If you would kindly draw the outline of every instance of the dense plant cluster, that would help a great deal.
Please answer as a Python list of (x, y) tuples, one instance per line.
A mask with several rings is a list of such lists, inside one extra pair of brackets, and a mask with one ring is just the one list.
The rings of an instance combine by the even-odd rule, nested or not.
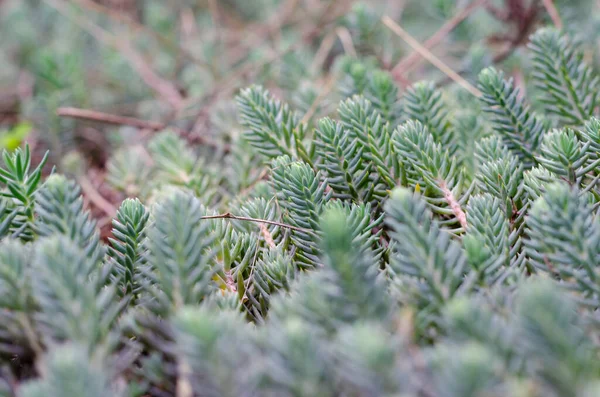
[[(600, 219), (600, 157), (599, 78), (594, 64), (585, 59), (582, 46), (570, 33), (545, 26), (531, 35), (524, 69), (530, 91), (496, 67), (484, 67), (475, 79), (480, 98), (452, 87), (444, 90), (428, 79), (401, 89), (368, 44), (387, 40), (367, 8), (356, 7), (345, 20), (358, 54), (338, 57), (336, 86), (327, 98), (315, 101), (316, 91), (304, 92), (298, 84), (287, 88), (298, 95), (282, 98), (264, 85), (249, 85), (211, 115), (214, 128), (230, 138), (215, 145), (192, 145), (176, 126), (155, 132), (145, 144), (125, 145), (109, 155), (105, 182), (124, 198), (111, 222), (111, 237), (104, 240), (76, 180), (55, 170), (45, 177), (46, 156), (34, 161), (29, 145), (4, 151), (0, 180), (0, 397), (134, 396), (245, 396), (590, 397), (600, 395)], [(227, 0), (242, 16), (255, 18), (245, 2)], [(308, 74), (284, 68), (279, 73)]]
[[(0, 9), (0, 147), (13, 149), (28, 138), (39, 143), (40, 156), (49, 147), (51, 162), (61, 170), (71, 172), (86, 166), (102, 166), (114, 149), (139, 141), (139, 136), (127, 128), (99, 128), (98, 124), (80, 123), (56, 113), (62, 106), (101, 110), (158, 121), (175, 120), (180, 128), (202, 134), (221, 149), (237, 137), (229, 129), (229, 102), (236, 89), (255, 83), (270, 89), (300, 112), (305, 113), (327, 84), (331, 71), (341, 69), (352, 74), (354, 81), (348, 86), (335, 82), (341, 95), (329, 94), (311, 113), (321, 115), (333, 110), (342, 97), (371, 85), (363, 67), (337, 64), (341, 54), (357, 55), (365, 60), (365, 66), (392, 69), (399, 59), (404, 59), (413, 50), (380, 23), (381, 14), (397, 20), (418, 38), (424, 40), (465, 8), (470, 8), (470, 0), (403, 1), (373, 0), (362, 2), (355, 0), (218, 0), (164, 2), (160, 0), (1, 0)], [(473, 78), (484, 67), (494, 62), (497, 49), (509, 44), (523, 44), (537, 20), (549, 21), (539, 4), (542, 0), (494, 0), (493, 14), (481, 7), (447, 34), (447, 39), (437, 44), (449, 65)], [(592, 7), (594, 0), (553, 0), (559, 9), (566, 26), (577, 28), (578, 39), (593, 43), (598, 31)], [(439, 72), (412, 54), (401, 77), (404, 84), (423, 79), (439, 80)], [(511, 67), (521, 65), (521, 56), (509, 58)], [(343, 31), (350, 48), (336, 37)]]

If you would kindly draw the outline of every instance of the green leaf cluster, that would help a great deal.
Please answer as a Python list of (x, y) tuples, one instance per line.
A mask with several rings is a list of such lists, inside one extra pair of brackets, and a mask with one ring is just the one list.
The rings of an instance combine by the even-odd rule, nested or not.
[[(365, 60), (348, 60), (337, 110), (312, 122), (259, 85), (241, 90), (236, 99), (239, 121), (228, 120), (240, 133), (223, 163), (212, 160), (222, 155), (188, 143), (176, 130), (160, 131), (138, 153), (149, 153), (148, 162), (130, 148), (116, 154), (109, 162), (107, 181), (126, 196), (113, 218), (111, 238), (104, 242), (77, 183), (60, 174), (43, 175), (45, 159), (34, 165), (28, 148), (5, 153), (0, 175), (0, 393), (19, 396), (314, 396), (597, 396), (600, 378), (598, 309), (600, 305), (600, 188), (600, 122), (596, 117), (596, 77), (566, 34), (544, 28), (532, 36), (533, 78), (542, 94), (543, 110), (552, 117), (542, 119), (514, 82), (497, 69), (484, 69), (479, 76), (480, 103), (459, 113), (451, 103), (452, 94), (422, 81), (401, 92), (388, 75)], [(372, 15), (357, 7), (348, 22), (352, 34), (362, 40), (377, 34)], [(11, 378), (23, 383), (13, 392)], [(482, 108), (481, 120), (472, 119)]]

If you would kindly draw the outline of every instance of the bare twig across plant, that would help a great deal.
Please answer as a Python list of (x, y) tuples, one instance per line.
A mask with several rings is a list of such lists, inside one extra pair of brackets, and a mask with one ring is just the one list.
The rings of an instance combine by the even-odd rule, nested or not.
[(215, 215), (203, 216), (202, 219), (229, 219), (259, 223), (272, 225), (297, 231), (308, 233), (312, 233), (314, 231), (312, 230), (298, 227), (279, 222), (262, 219), (241, 216), (237, 216), (227, 212), (227, 213)]

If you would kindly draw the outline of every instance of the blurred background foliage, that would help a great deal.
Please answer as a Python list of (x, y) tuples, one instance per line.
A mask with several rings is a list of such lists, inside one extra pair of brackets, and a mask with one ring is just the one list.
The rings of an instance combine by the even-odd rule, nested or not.
[[(541, 0), (401, 0), (397, 1), (303, 0), (0, 0), (0, 146), (13, 149), (25, 140), (32, 146), (34, 159), (50, 148), (49, 164), (84, 181), (84, 193), (96, 215), (101, 216), (127, 196), (150, 194), (151, 188), (136, 184), (149, 176), (150, 165), (160, 157), (192, 174), (199, 164), (187, 164), (159, 149), (160, 143), (148, 144), (160, 126), (168, 126), (188, 144), (189, 163), (200, 157), (204, 180), (193, 182), (210, 188), (216, 209), (233, 199), (232, 193), (253, 185), (262, 178), (260, 162), (241, 138), (233, 98), (239, 88), (258, 83), (289, 104), (309, 122), (334, 113), (337, 102), (354, 93), (363, 93), (374, 68), (390, 72), (402, 94), (409, 84), (426, 79), (445, 86), (449, 83), (443, 73), (419, 56), (380, 21), (387, 15), (427, 47), (429, 39), (436, 41), (430, 50), (451, 68), (473, 83), (482, 69), (495, 63), (513, 77), (524, 92), (536, 92), (522, 72), (529, 60), (522, 55), (524, 44), (535, 27), (551, 21)], [(587, 61), (597, 68), (600, 18), (595, 0), (558, 0), (553, 1), (572, 36), (585, 43)], [(64, 116), (64, 108), (86, 109), (145, 121), (149, 128)], [(444, 90), (445, 101), (461, 122), (473, 122), (464, 111), (464, 101), (475, 101), (460, 89)], [(215, 172), (212, 181), (210, 169), (228, 169), (225, 176)], [(464, 128), (465, 143), (474, 129)], [(154, 178), (157, 185), (167, 177), (163, 174)], [(535, 95), (529, 95), (536, 109)]]

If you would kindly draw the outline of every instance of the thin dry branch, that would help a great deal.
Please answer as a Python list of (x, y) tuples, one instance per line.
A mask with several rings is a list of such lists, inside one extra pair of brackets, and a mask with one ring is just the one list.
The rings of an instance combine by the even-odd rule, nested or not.
[(239, 196), (243, 197), (247, 195), (259, 182), (266, 180), (269, 172), (267, 168), (263, 168), (262, 170), (256, 179), (256, 180), (251, 183), (251, 184), (240, 191)]
[(544, 6), (554, 24), (558, 29), (562, 29), (563, 25), (562, 20), (558, 11), (553, 1), (551, 0), (542, 0)]
[(101, 210), (107, 215), (112, 218), (116, 214), (117, 210), (108, 200), (103, 197), (93, 185), (87, 177), (82, 176), (77, 180), (84, 194), (95, 206)]
[(342, 44), (345, 53), (355, 58), (357, 57), (357, 53), (350, 33), (347, 28), (343, 27), (338, 27), (336, 30), (336, 34), (337, 34)]
[(19, 322), (24, 332), (26, 338), (30, 344), (37, 358), (41, 358), (44, 354), (44, 350), (40, 342), (40, 339), (35, 331), (35, 329), (28, 315), (23, 312), (19, 312), (15, 314), (18, 322)]
[(219, 5), (217, 4), (217, 0), (208, 0), (208, 6), (211, 16), (214, 27), (217, 43), (218, 42), (222, 41), (221, 20)]
[(334, 45), (336, 40), (336, 36), (335, 32), (330, 32), (322, 41), (316, 53), (312, 63), (311, 62), (310, 70), (314, 73), (318, 72), (321, 68)]
[(301, 120), (301, 123), (307, 123), (314, 115), (317, 110), (319, 105), (332, 90), (337, 80), (336, 76), (333, 74), (329, 76), (325, 85), (313, 102), (308, 110)]
[(382, 22), (396, 34), (400, 37), (416, 51), (418, 52), (426, 59), (446, 75), (466, 90), (478, 98), (482, 95), (481, 91), (472, 85), (438, 58), (415, 39), (407, 32), (397, 24), (390, 18), (386, 16), (382, 16)]
[(62, 107), (57, 110), (56, 114), (61, 117), (65, 117), (78, 119), (95, 121), (107, 124), (118, 125), (126, 125), (142, 129), (148, 129), (156, 131), (168, 128), (165, 124), (158, 122), (142, 120), (136, 118), (117, 115), (91, 110), (71, 107), (70, 107)]
[[(506, 24), (512, 25), (512, 31), (515, 32), (513, 36), (507, 35), (498, 37), (492, 36), (489, 38), (489, 42), (496, 41), (504, 42), (504, 46), (492, 59), (491, 65), (500, 63), (507, 59), (522, 45), (526, 42), (532, 29), (536, 26), (536, 22), (539, 18), (539, 14), (542, 8), (538, 2), (532, 2), (529, 8), (523, 9), (518, 3), (508, 3), (507, 9), (499, 9), (487, 3), (486, 10), (498, 19)], [(447, 76), (437, 81), (436, 86), (440, 87), (451, 83), (452, 79)], [(469, 72), (469, 68), (465, 67), (457, 73), (463, 75)]]
[(230, 149), (230, 145), (220, 144), (202, 136), (190, 137), (189, 133), (181, 129), (164, 123), (152, 121), (143, 120), (131, 117), (117, 115), (96, 111), (85, 109), (70, 107), (57, 108), (57, 115), (61, 117), (65, 117), (83, 120), (87, 120), (97, 122), (114, 125), (126, 125), (146, 130), (158, 131), (170, 128), (184, 138), (188, 140), (215, 147), (221, 147), (227, 153)]
[[(428, 39), (423, 43), (423, 47), (430, 50), (442, 42), (442, 40), (470, 15), (480, 7), (486, 5), (490, 0), (477, 0), (464, 7)], [(392, 70), (392, 75), (397, 76), (405, 73), (416, 66), (423, 57), (418, 51), (413, 51), (397, 63)]]
[[(515, 51), (518, 48), (526, 42), (532, 29), (536, 26), (536, 22), (539, 18), (540, 12), (543, 8), (539, 2), (535, 1), (530, 4), (529, 8), (524, 8), (524, 5), (519, 1), (514, 2), (506, 2), (506, 9), (499, 9), (495, 7), (490, 3), (486, 5), (486, 10), (498, 19), (512, 28), (513, 34), (500, 36), (493, 35), (487, 40), (490, 42), (499, 42), (504, 43), (504, 48), (499, 51), (492, 59), (491, 64), (494, 65), (502, 62), (511, 56)], [(446, 76), (435, 84), (439, 87), (451, 83), (453, 80)], [(463, 75), (469, 72), (469, 67), (465, 67), (457, 73)]]
[(242, 221), (247, 221), (252, 222), (272, 225), (281, 227), (297, 231), (306, 232), (310, 233), (314, 231), (312, 230), (298, 227), (286, 224), (279, 222), (261, 219), (239, 216), (234, 215), (228, 212), (227, 213), (215, 215), (210, 215), (201, 217), (201, 219), (232, 219)]

